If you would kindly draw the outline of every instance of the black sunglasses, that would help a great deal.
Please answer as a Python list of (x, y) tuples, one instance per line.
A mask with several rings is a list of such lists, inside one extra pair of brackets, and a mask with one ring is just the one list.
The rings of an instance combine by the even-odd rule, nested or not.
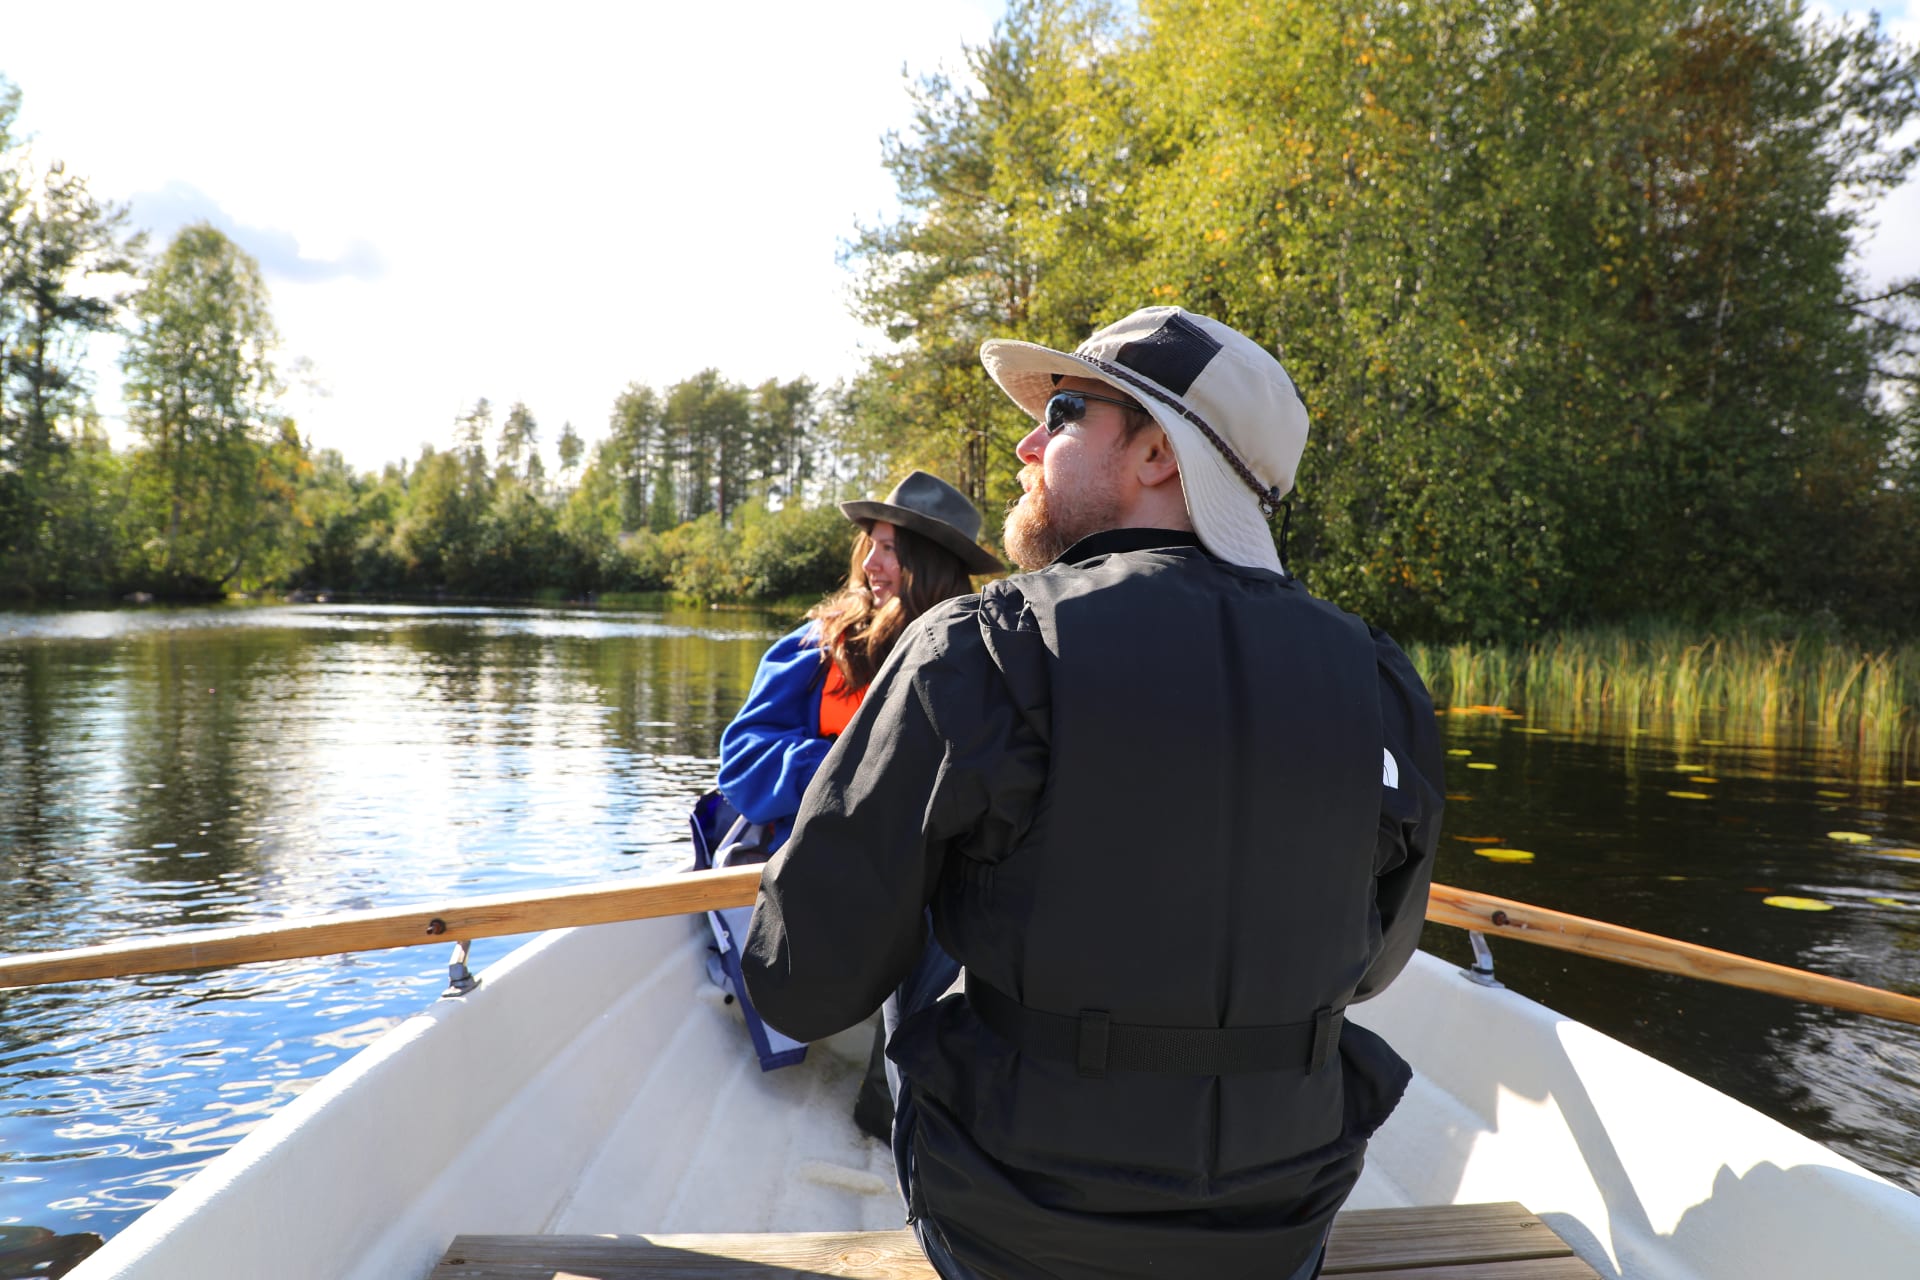
[(1144, 409), (1135, 401), (1080, 391), (1063, 390), (1054, 392), (1046, 403), (1043, 422), (1049, 437), (1055, 435), (1067, 424), (1081, 421), (1087, 413), (1087, 401), (1098, 401), (1114, 405), (1125, 410), (1144, 413)]

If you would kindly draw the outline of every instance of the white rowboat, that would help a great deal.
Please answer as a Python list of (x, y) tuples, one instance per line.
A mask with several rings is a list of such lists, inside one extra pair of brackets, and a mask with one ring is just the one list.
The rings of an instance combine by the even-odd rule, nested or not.
[[(271, 1276), (294, 1280), (407, 1280), (426, 1276), (456, 1234), (854, 1231), (899, 1228), (902, 1216), (888, 1150), (856, 1132), (848, 1117), (870, 1042), (864, 1026), (816, 1047), (802, 1067), (761, 1074), (733, 1009), (704, 977), (704, 930), (682, 917), (550, 930), (491, 967), (479, 988), (407, 1019), (211, 1163), (70, 1274), (77, 1280), (168, 1280)], [(1920, 1276), (1920, 1198), (1700, 1083), (1510, 991), (1485, 988), (1423, 952), (1387, 993), (1349, 1013), (1384, 1036), (1415, 1065), (1414, 1086), (1374, 1143), (1350, 1209), (1518, 1200), (1543, 1218), (1602, 1276), (1657, 1280)]]

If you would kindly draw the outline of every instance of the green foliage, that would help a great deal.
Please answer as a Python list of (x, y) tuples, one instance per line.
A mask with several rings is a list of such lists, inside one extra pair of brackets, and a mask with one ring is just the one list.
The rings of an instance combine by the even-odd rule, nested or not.
[(790, 506), (771, 513), (757, 501), (740, 511), (737, 559), (745, 597), (768, 599), (824, 594), (839, 586), (846, 576), (854, 529), (835, 505), (810, 508)]
[(973, 62), (978, 92), (925, 80), (913, 136), (888, 151), (906, 215), (855, 245), (864, 311), (905, 345), (871, 364), (857, 391), (896, 456), (958, 465), (982, 493), (1004, 497), (1021, 420), (970, 366), (979, 338), (1005, 334), (1061, 346), (1142, 305), (1171, 302), (1219, 318), (1281, 351), (1314, 416), (1288, 558), (1319, 590), (1377, 620), (1419, 636), (1508, 636), (1567, 620), (1630, 616), (1682, 585), (1677, 608), (1825, 608), (1879, 623), (1920, 619), (1920, 512), (1913, 400), (1881, 391), (1914, 369), (1913, 285), (1879, 301), (1860, 298), (1845, 261), (1860, 210), (1908, 171), (1915, 152), (1889, 142), (1916, 111), (1915, 61), (1871, 26), (1842, 31), (1806, 21), (1788, 0), (1356, 5), (1150, 0), (1124, 31), (1097, 5), (1018, 3)]
[(39, 167), (12, 130), (19, 106), (18, 91), (0, 78), (0, 582), (9, 593), (44, 594), (82, 583), (104, 587), (112, 582), (118, 551), (124, 484), (90, 417), (83, 359), (87, 338), (114, 328), (114, 315), (124, 300), (117, 289), (132, 273), (144, 239), (125, 230), (125, 210), (94, 200), (85, 182), (56, 163)]
[(203, 222), (180, 231), (155, 265), (133, 305), (135, 326), (122, 361), (130, 419), (145, 443), (133, 460), (136, 514), (140, 532), (136, 572), (171, 593), (215, 592), (270, 583), (291, 565), (299, 523), (294, 495), (307, 463), (298, 437), (272, 407), (280, 386), (271, 360), (276, 336), (266, 289), (257, 264), (217, 229)]

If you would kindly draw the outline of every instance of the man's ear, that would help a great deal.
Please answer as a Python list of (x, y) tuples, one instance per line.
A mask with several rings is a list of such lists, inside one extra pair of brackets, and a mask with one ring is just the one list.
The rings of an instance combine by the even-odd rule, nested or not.
[(1145, 488), (1156, 488), (1170, 481), (1177, 482), (1179, 473), (1178, 464), (1164, 429), (1156, 425), (1142, 432), (1138, 442), (1146, 446), (1144, 452), (1137, 453), (1136, 477)]

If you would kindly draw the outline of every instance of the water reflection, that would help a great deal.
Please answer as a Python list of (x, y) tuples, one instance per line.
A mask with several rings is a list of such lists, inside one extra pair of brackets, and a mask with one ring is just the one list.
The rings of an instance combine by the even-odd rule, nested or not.
[[(1494, 713), (1445, 716), (1450, 801), (1437, 878), (1452, 883), (1900, 992), (1920, 996), (1920, 787), (1907, 785), (1908, 759), (1898, 754), (1871, 764), (1819, 734), (1752, 733), (1739, 723), (1705, 723), (1674, 739), (1636, 731), (1631, 722)], [(1508, 984), (1672, 1064), (1919, 1191), (1920, 1029), (1497, 940), (1498, 971)], [(1463, 963), (1469, 958), (1464, 933), (1429, 925), (1422, 945)], [(1476, 855), (1489, 841), (1534, 852), (1531, 862), (1502, 864)], [(1767, 905), (1780, 897), (1807, 898), (1832, 908), (1815, 913)], [(1834, 831), (1858, 832), (1864, 841), (1836, 841)]]
[[(473, 891), (501, 891), (669, 868), (684, 858), (684, 807), (711, 780), (717, 734), (743, 697), (762, 650), (788, 621), (749, 615), (350, 607), (0, 614), (0, 951), (51, 949), (184, 928), (389, 905)], [(0, 1221), (110, 1234), (350, 1054), (441, 991), (446, 956), (415, 949), (0, 994)], [(516, 939), (476, 943), (476, 966), (503, 955)]]

